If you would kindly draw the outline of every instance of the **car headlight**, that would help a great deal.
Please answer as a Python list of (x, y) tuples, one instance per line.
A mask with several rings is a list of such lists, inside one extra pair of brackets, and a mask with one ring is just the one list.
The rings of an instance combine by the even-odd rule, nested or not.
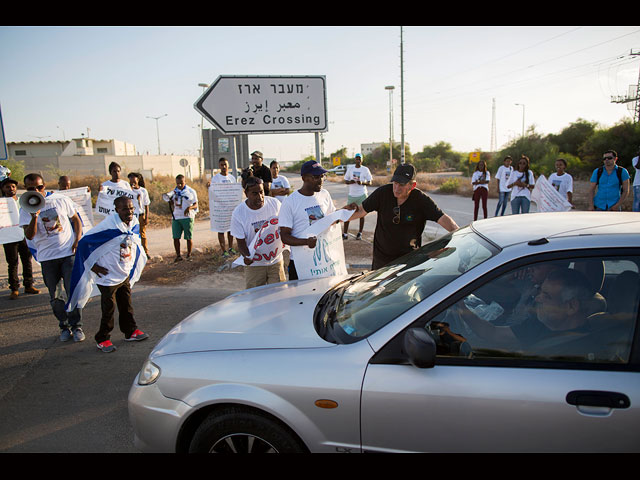
[(148, 385), (152, 384), (159, 378), (160, 374), (160, 368), (149, 360), (146, 360), (139, 374), (137, 383), (140, 385)]

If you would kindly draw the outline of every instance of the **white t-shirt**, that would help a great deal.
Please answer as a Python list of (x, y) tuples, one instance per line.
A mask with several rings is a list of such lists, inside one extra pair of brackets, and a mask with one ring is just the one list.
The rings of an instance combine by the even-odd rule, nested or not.
[(299, 238), (311, 224), (336, 210), (328, 190), (323, 189), (319, 192), (315, 193), (311, 196), (306, 196), (296, 191), (285, 199), (280, 210), (279, 221), (279, 226), (290, 228), (292, 236)]
[(217, 173), (216, 175), (211, 178), (211, 183), (237, 183), (237, 182), (236, 178), (232, 175), (228, 174), (226, 176), (221, 174), (222, 173)]
[(187, 207), (197, 203), (198, 199), (196, 191), (187, 185), (185, 185), (183, 189), (177, 192), (174, 189), (174, 194), (172, 198), (174, 207), (173, 215), (176, 220), (188, 218), (195, 218), (196, 213), (195, 209), (190, 210), (185, 216), (184, 211)]
[[(31, 242), (37, 251), (36, 258), (38, 262), (67, 257), (73, 255), (72, 248), (75, 238), (72, 224), (69, 220), (78, 212), (75, 203), (67, 196), (55, 192), (45, 197), (45, 205), (40, 211), (37, 220), (37, 231)], [(21, 208), (19, 226), (29, 225), (31, 221), (31, 214)]]
[(145, 210), (145, 206), (150, 205), (150, 198), (147, 190), (143, 187), (139, 187), (138, 189), (132, 189), (135, 195), (140, 195), (140, 198), (137, 198), (138, 202), (134, 202), (135, 211), (135, 215), (139, 216), (140, 214), (144, 214)]
[(95, 263), (109, 270), (106, 275), (101, 275), (95, 280), (96, 284), (104, 286), (112, 286), (121, 284), (130, 275), (135, 259), (136, 251), (136, 247), (130, 236), (127, 236), (101, 257)]
[[(346, 174), (345, 172), (344, 180), (367, 181), (372, 181), (372, 176), (370, 170), (365, 166), (360, 166), (359, 168), (355, 167), (348, 168)], [(366, 186), (355, 183), (353, 184), (349, 184), (349, 191), (348, 195), (352, 197), (359, 197), (368, 193)]]
[[(272, 178), (272, 182), (270, 188), (270, 190), (281, 188), (285, 188), (290, 190), (290, 184), (287, 178), (281, 175), (280, 174), (277, 178)], [(282, 202), (289, 195), (280, 195), (273, 197)]]
[[(475, 182), (479, 180), (486, 180), (488, 183), (490, 180), (490, 173), (489, 171), (483, 172), (479, 171), (475, 171), (472, 176), (472, 185), (474, 181)], [(485, 184), (479, 184), (473, 185), (473, 190), (475, 190), (480, 187), (482, 187), (488, 190), (489, 189), (488, 185), (490, 185), (487, 183)], [(486, 177), (484, 179), (483, 177), (486, 173)]]
[(128, 190), (132, 190), (130, 183), (122, 179), (121, 179), (117, 181), (119, 182), (113, 182), (110, 180), (108, 180), (102, 183), (101, 186), (104, 187), (116, 188)]
[(554, 172), (549, 176), (548, 180), (561, 195), (566, 199), (568, 192), (573, 192), (573, 179), (571, 175), (565, 172), (564, 174), (560, 176)]
[(634, 180), (632, 185), (633, 187), (638, 186), (640, 186), (640, 156), (637, 156), (632, 159), (632, 165), (635, 169), (636, 171), (634, 176)]
[[(278, 217), (281, 207), (281, 203), (273, 197), (265, 197), (263, 206), (257, 210), (251, 209), (244, 201), (237, 206), (232, 213), (230, 231), (232, 236), (238, 239), (244, 239), (248, 247), (249, 247), (255, 235), (260, 229), (266, 221), (273, 217)], [(279, 252), (279, 257), (283, 252)]]
[(513, 172), (513, 167), (511, 166), (507, 167), (503, 165), (498, 168), (495, 178), (499, 181), (499, 188), (500, 192), (509, 192), (513, 190), (507, 187), (511, 182), (509, 181), (510, 177)]
[[(529, 188), (524, 188), (514, 185), (512, 188), (512, 199), (521, 196), (525, 197), (530, 200), (531, 196), (531, 192)], [(509, 184), (524, 178), (526, 173), (515, 170), (511, 176), (509, 182)], [(529, 176), (528, 185), (534, 186), (535, 182), (533, 172), (530, 170), (528, 170)]]

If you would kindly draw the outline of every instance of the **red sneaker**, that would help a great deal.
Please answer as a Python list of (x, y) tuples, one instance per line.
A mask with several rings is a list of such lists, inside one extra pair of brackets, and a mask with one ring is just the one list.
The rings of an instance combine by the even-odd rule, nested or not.
[(116, 350), (116, 348), (112, 343), (110, 340), (107, 340), (97, 344), (97, 347), (101, 350), (106, 353), (112, 352)]
[(138, 329), (136, 329), (131, 335), (130, 337), (126, 338), (125, 337), (125, 341), (140, 341), (145, 339), (149, 337), (148, 335)]

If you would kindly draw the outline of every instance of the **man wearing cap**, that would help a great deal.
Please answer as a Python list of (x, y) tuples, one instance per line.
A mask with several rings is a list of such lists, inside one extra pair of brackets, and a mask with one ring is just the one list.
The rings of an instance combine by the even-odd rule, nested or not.
[[(24, 287), (24, 293), (37, 294), (41, 292), (33, 287), (32, 256), (24, 238), (22, 240), (3, 244), (6, 259), (8, 266), (8, 280), (11, 293), (9, 299), (14, 300), (18, 298), (20, 285), (18, 273), (18, 265), (20, 260), (22, 264), (22, 271)], [(17, 203), (17, 190), (18, 182), (10, 177), (7, 177), (0, 182), (0, 196), (11, 198)]]
[(270, 192), (270, 188), (272, 181), (272, 177), (270, 168), (263, 164), (263, 156), (262, 152), (258, 151), (251, 152), (251, 160), (253, 175), (254, 176), (263, 180), (264, 194), (265, 196), (269, 196)]
[(427, 220), (436, 222), (448, 231), (453, 231), (459, 228), (455, 221), (449, 216), (443, 213), (428, 195), (416, 188), (416, 172), (414, 166), (410, 164), (402, 164), (395, 170), (391, 183), (377, 188), (357, 209), (349, 220), (352, 221), (363, 217), (373, 211), (377, 211), (377, 220), (374, 237), (372, 270), (378, 269), (398, 258), (420, 247), (422, 235)]
[[(300, 236), (311, 224), (336, 210), (329, 192), (321, 187), (327, 172), (315, 159), (304, 163), (301, 168), (301, 175), (303, 183), (302, 187), (285, 198), (280, 209), (279, 218), (280, 235), (284, 244), (294, 246), (307, 246), (312, 249), (316, 247), (317, 237), (304, 238)], [(297, 280), (298, 276), (295, 267), (295, 259), (292, 252), (288, 268), (289, 274), (289, 280)]]

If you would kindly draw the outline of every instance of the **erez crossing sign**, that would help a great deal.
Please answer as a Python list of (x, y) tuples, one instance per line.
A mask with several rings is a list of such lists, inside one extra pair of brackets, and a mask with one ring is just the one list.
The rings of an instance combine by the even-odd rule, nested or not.
[(225, 134), (327, 132), (326, 83), (325, 76), (219, 76), (195, 103), (194, 108)]

